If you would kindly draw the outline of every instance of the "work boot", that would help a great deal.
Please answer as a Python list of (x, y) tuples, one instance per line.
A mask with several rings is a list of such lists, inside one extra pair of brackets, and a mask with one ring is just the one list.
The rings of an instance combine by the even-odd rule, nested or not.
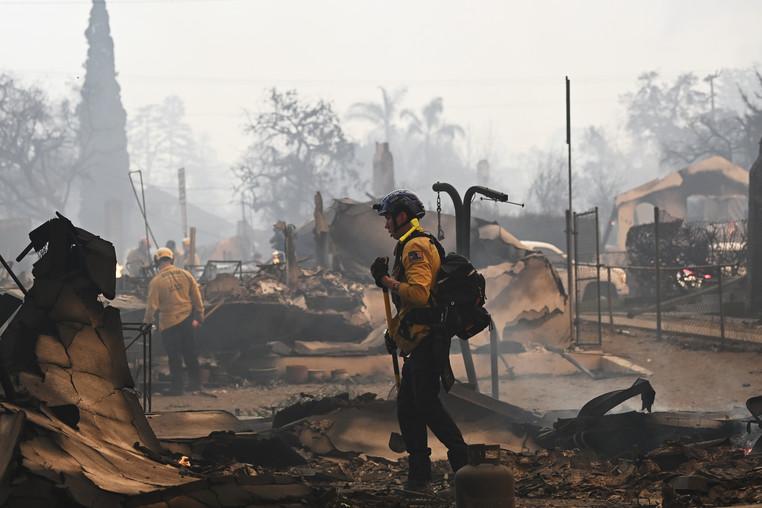
[(468, 464), (467, 454), (466, 450), (449, 450), (447, 454), (449, 462), (454, 474), (461, 468)]
[(409, 455), (408, 460), (409, 464), (408, 477), (406, 487), (409, 490), (419, 490), (426, 487), (431, 482), (431, 472), (430, 449), (427, 453), (417, 453)]

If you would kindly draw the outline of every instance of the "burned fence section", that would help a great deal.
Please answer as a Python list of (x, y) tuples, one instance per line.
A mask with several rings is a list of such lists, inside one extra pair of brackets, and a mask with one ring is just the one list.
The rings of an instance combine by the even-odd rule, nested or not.
[[(601, 283), (600, 242), (598, 212), (598, 207), (581, 213), (573, 213), (574, 251), (573, 271), (575, 339), (578, 346), (600, 346), (602, 342), (602, 306), (603, 288)], [(582, 326), (582, 312), (590, 312), (595, 325), (593, 330), (589, 331), (587, 327)]]
[[(603, 322), (613, 330), (618, 325), (654, 330), (659, 338), (664, 334), (706, 337), (723, 341), (727, 339), (751, 342), (762, 342), (762, 330), (744, 318), (746, 314), (746, 224), (742, 221), (723, 223), (686, 223), (654, 208), (654, 222), (631, 227), (627, 239), (627, 264), (622, 266), (600, 265), (603, 308)], [(601, 317), (589, 306), (581, 305), (583, 321), (601, 324)], [(619, 278), (624, 278), (627, 290), (626, 298), (618, 298), (616, 291)]]
[[(122, 322), (122, 330), (125, 340), (125, 349), (128, 361), (128, 365), (135, 366), (132, 378), (141, 380), (140, 390), (142, 397), (142, 406), (145, 413), (152, 413), (152, 374), (153, 342), (152, 325), (138, 322)], [(126, 333), (134, 333), (134, 337), (128, 337)]]

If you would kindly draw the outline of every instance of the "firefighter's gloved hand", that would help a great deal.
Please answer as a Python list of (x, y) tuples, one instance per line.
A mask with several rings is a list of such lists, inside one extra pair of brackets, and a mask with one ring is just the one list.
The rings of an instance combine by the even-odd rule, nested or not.
[(373, 263), (370, 268), (371, 274), (377, 286), (384, 289), (382, 282), (383, 277), (388, 275), (388, 267), (389, 261), (388, 257), (377, 257)]
[(397, 346), (391, 335), (388, 330), (385, 330), (384, 335), (385, 345), (388, 353), (393, 354), (397, 351)]

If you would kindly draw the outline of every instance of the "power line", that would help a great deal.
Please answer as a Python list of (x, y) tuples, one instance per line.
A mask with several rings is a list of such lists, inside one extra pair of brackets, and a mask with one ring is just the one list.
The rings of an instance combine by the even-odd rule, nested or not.
[[(0, 7), (7, 5), (10, 6), (54, 6), (91, 4), (92, 0), (40, 0), (36, 1), (32, 0), (4, 0), (0, 2)], [(154, 4), (170, 4), (193, 3), (220, 3), (243, 2), (246, 0), (109, 0), (108, 5)]]

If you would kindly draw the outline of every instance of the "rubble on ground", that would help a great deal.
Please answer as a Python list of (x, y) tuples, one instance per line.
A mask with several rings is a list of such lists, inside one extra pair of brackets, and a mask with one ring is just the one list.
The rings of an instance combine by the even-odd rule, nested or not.
[(190, 460), (172, 453), (160, 444), (141, 409), (125, 356), (119, 310), (101, 305), (97, 295), (114, 298), (115, 253), (112, 244), (72, 225), (66, 218), (60, 215), (30, 233), (30, 248), (43, 253), (34, 266), (34, 284), (4, 330), (1, 338), (3, 399), (0, 403), (0, 503), (4, 506), (120, 506), (129, 500), (130, 506), (238, 506), (322, 499), (326, 492), (298, 483), (278, 482), (271, 477), (226, 472), (200, 473), (186, 467)]

